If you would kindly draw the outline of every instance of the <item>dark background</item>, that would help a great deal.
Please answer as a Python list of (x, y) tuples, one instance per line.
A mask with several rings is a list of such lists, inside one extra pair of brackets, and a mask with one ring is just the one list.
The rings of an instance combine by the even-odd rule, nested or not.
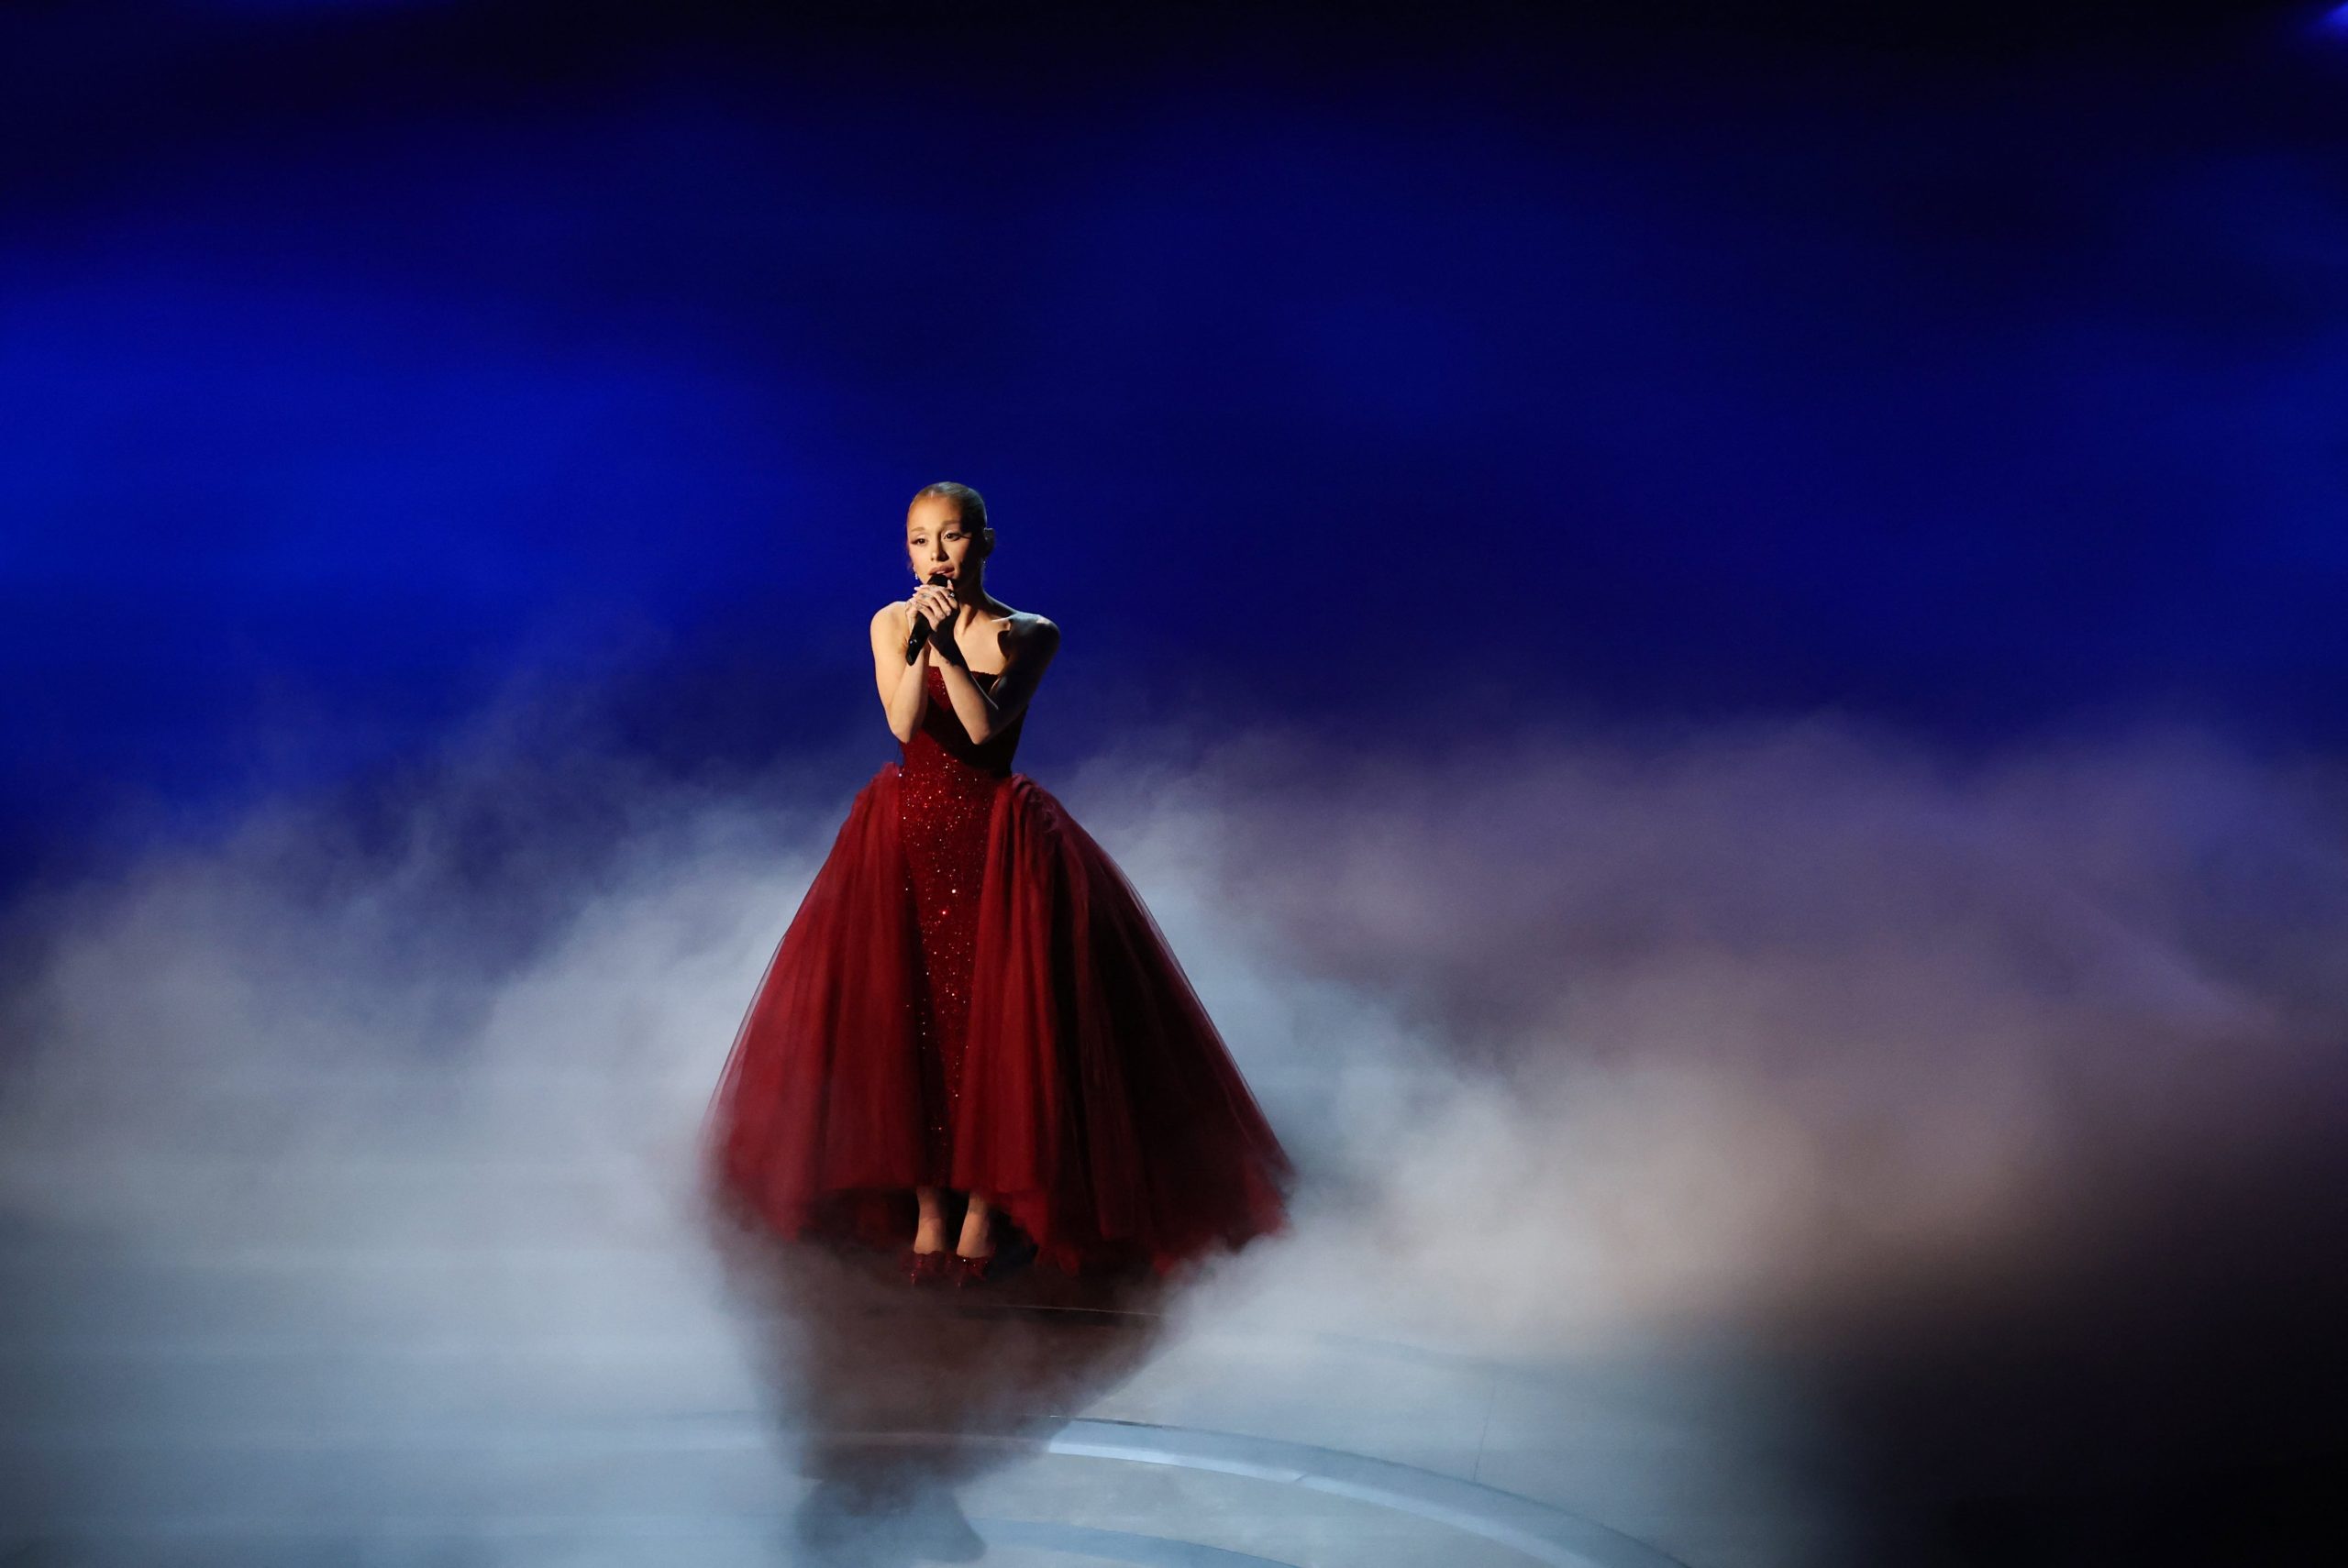
[(897, 556), (902, 510), (919, 484), (954, 477), (988, 494), (1002, 538), (995, 592), (1061, 623), (1067, 646), (1031, 756), (1076, 755), (1171, 711), (1305, 725), (1416, 748), (1501, 729), (1840, 708), (1965, 747), (2148, 712), (2188, 715), (2267, 749), (2336, 747), (2343, 721), (2348, 240), (2341, 96), (2348, 37), (2321, 6), (1183, 6), (216, 4), (10, 6), (0, 24), (0, 876), (62, 873), (136, 837), (195, 830), (262, 790), (344, 781), (412, 754), (520, 672), (588, 695), (620, 745), (672, 770), (714, 770), (878, 726), (863, 623), (910, 584)]

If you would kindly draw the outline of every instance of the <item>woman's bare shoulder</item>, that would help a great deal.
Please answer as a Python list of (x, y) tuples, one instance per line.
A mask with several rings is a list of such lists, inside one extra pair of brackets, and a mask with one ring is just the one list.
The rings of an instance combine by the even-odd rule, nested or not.
[(1032, 649), (1039, 653), (1047, 653), (1057, 647), (1059, 637), (1059, 627), (1047, 618), (1031, 612), (1013, 611), (1010, 618), (1009, 633), (1024, 648)]
[(1050, 661), (1058, 646), (1058, 627), (1046, 617), (1028, 612), (1011, 611), (997, 639), (1007, 665), (1039, 670)]

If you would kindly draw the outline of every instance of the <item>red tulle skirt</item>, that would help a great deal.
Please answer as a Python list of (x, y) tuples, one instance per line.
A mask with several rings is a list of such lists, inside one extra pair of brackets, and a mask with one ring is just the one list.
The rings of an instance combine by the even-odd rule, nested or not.
[[(1122, 871), (1049, 793), (1022, 773), (985, 778), (965, 820), (977, 885), (954, 889), (969, 933), (967, 975), (936, 973), (940, 952), (918, 916), (907, 849), (907, 773), (892, 762), (860, 792), (770, 963), (740, 1027), (714, 1100), (704, 1139), (712, 1176), (725, 1201), (789, 1239), (822, 1235), (893, 1248), (912, 1240), (917, 1183), (980, 1195), (1033, 1241), (1041, 1260), (1072, 1275), (1146, 1266), (1163, 1274), (1216, 1246), (1233, 1247), (1282, 1228), (1292, 1167), (1162, 934)], [(931, 1018), (936, 987), (949, 979), (968, 1000), (950, 1073), (941, 1071)], [(910, 832), (940, 825), (916, 814)]]

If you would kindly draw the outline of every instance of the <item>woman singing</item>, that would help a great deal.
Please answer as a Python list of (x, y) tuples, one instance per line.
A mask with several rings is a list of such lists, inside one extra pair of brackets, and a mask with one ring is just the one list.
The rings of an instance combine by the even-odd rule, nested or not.
[(994, 599), (984, 580), (996, 542), (978, 491), (944, 482), (916, 493), (906, 515), (907, 563), (919, 587), (871, 618), (878, 697), (903, 751), (862, 789), (774, 954), (739, 1029), (712, 1105), (707, 1144), (722, 1198), (788, 1239), (818, 1234), (903, 1250), (900, 1266), (912, 1283), (983, 1283), (1006, 1221), (1050, 1264), (1070, 1274), (1170, 1269), (1218, 1243), (1235, 1247), (1282, 1227), (1291, 1165), (1155, 922), (1119, 868), (1050, 793), (1010, 767), (1026, 713), (1060, 640), (1054, 623)]

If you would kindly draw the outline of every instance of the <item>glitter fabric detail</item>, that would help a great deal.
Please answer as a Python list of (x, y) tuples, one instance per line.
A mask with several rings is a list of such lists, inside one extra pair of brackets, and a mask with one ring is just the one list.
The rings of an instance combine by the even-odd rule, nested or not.
[[(903, 748), (899, 823), (919, 930), (924, 972), (921, 994), (913, 999), (918, 1032), (928, 1184), (944, 1185), (950, 1168), (952, 1113), (959, 1097), (980, 889), (993, 806), (1002, 781), (1008, 776), (1024, 714), (981, 745), (971, 743), (951, 704), (942, 670), (934, 665), (925, 674), (928, 698), (920, 727)], [(992, 690), (995, 675), (973, 671), (984, 690)]]

